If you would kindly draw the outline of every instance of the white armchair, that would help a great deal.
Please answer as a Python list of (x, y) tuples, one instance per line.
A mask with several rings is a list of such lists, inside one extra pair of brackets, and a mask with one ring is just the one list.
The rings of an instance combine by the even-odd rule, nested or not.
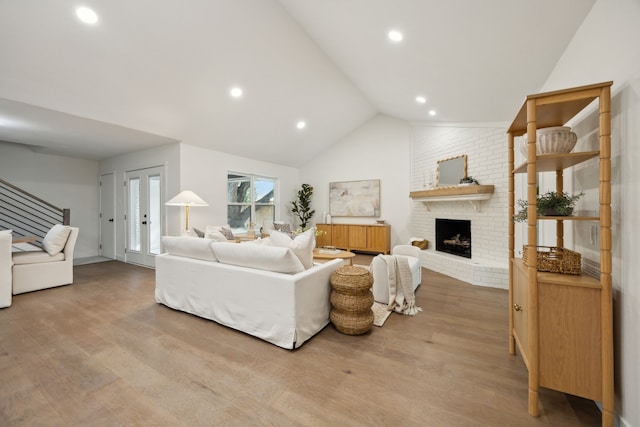
[(34, 251), (18, 252), (13, 254), (13, 277), (12, 281), (13, 295), (48, 288), (70, 284), (73, 282), (73, 254), (79, 231), (77, 227), (70, 227), (70, 231), (65, 243), (63, 240), (64, 247), (61, 252), (51, 255), (44, 250), (38, 251)]
[(12, 234), (11, 230), (2, 230), (0, 233), (0, 308), (9, 307), (12, 301), (12, 259), (11, 254)]
[[(389, 284), (387, 267), (387, 263), (380, 257), (374, 257), (371, 263), (370, 270), (374, 279), (372, 289), (375, 301), (385, 304), (389, 303)], [(412, 287), (414, 292), (421, 282), (421, 263), (420, 256), (421, 250), (417, 247), (409, 245), (397, 245), (391, 250), (391, 255), (401, 255), (407, 257), (412, 279)]]

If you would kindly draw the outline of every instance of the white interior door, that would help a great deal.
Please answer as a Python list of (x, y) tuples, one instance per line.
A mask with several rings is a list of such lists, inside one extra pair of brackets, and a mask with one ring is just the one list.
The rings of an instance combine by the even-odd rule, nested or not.
[(115, 177), (114, 173), (102, 174), (100, 180), (100, 255), (115, 260), (115, 240), (116, 230), (115, 207)]
[(155, 256), (160, 254), (163, 218), (162, 217), (164, 178), (164, 167), (158, 167), (126, 172), (127, 201), (126, 232), (127, 243), (125, 261), (150, 267), (155, 267)]

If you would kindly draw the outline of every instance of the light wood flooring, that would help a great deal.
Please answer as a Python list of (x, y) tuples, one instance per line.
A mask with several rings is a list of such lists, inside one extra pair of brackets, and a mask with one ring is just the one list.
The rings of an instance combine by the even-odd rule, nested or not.
[[(330, 325), (296, 351), (286, 350), (207, 320), (169, 309), (154, 302), (154, 270), (113, 261), (75, 267), (74, 285), (14, 296), (12, 307), (0, 310), (0, 426), (111, 426), (120, 425), (167, 426), (599, 426), (599, 414), (594, 403), (548, 390), (541, 390), (541, 418), (531, 418), (527, 413), (527, 371), (521, 359), (507, 353), (507, 291), (472, 286), (426, 269), (416, 302), (425, 310), (414, 318), (393, 313), (384, 326), (362, 336), (343, 336)], [(371, 258), (358, 254), (355, 264), (368, 264)]]

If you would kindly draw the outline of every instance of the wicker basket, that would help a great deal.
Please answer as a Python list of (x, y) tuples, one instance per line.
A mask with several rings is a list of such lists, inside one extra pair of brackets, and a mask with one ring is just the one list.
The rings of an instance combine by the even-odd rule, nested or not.
[(344, 313), (361, 313), (370, 311), (374, 301), (373, 293), (369, 291), (365, 294), (361, 295), (347, 295), (333, 291), (330, 293), (330, 301), (334, 309)]
[(411, 242), (412, 247), (413, 246), (415, 246), (422, 250), (424, 250), (428, 248), (428, 240), (415, 240)]
[(367, 269), (357, 266), (343, 266), (334, 271), (331, 275), (330, 282), (333, 289), (345, 295), (360, 295), (365, 294), (370, 290), (373, 283), (373, 276)]
[(332, 291), (330, 297), (332, 308), (330, 312), (330, 320), (339, 332), (350, 335), (364, 334), (370, 330), (373, 324), (374, 316), (371, 309), (374, 300), (371, 288), (373, 281), (373, 276), (366, 268), (355, 266), (343, 266), (332, 272), (330, 280)]
[(336, 310), (331, 310), (330, 315), (330, 319), (335, 328), (341, 333), (349, 335), (360, 335), (369, 331), (373, 325), (374, 317), (373, 313), (369, 308), (368, 312), (357, 315), (346, 313)]
[[(537, 271), (577, 275), (581, 274), (581, 254), (564, 248), (544, 246), (537, 246)], [(528, 245), (523, 245), (523, 261), (524, 265), (529, 266), (528, 257)]]

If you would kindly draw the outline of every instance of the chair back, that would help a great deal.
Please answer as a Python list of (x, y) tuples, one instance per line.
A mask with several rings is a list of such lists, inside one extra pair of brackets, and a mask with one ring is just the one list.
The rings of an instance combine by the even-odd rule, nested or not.
[(391, 255), (398, 255), (411, 256), (415, 257), (420, 258), (421, 251), (418, 247), (410, 245), (397, 245), (392, 248)]

